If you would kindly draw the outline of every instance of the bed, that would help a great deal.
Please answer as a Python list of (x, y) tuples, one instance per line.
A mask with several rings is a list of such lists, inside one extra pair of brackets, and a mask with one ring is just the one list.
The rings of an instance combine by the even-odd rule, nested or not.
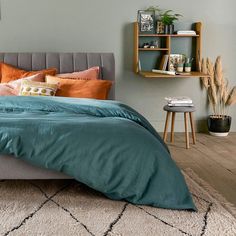
[[(0, 179), (60, 179), (73, 178), (102, 193), (109, 198), (116, 200), (125, 200), (135, 204), (144, 204), (158, 207), (176, 209), (196, 210), (183, 176), (181, 172), (172, 159), (167, 146), (157, 132), (143, 116), (130, 107), (117, 101), (113, 101), (115, 94), (114, 85), (109, 94), (109, 100), (44, 96), (8, 96), (0, 97)], [(65, 73), (88, 69), (93, 66), (99, 66), (101, 69), (100, 78), (115, 81), (115, 68), (114, 55), (110, 53), (0, 53), (0, 61), (28, 70), (39, 70), (51, 67), (56, 67), (59, 73)], [(107, 80), (99, 83), (108, 83)]]
[[(101, 79), (115, 81), (115, 64), (114, 55), (111, 53), (0, 53), (0, 62), (4, 62), (23, 69), (31, 71), (32, 70), (39, 70), (54, 67), (58, 69), (58, 73), (67, 73), (87, 69), (93, 66), (99, 66), (101, 69)], [(70, 179), (71, 177), (62, 173), (41, 168), (33, 166), (26, 162), (15, 158), (13, 156), (5, 155), (0, 155), (0, 179)], [(113, 86), (110, 92), (109, 99), (115, 99), (115, 86)]]

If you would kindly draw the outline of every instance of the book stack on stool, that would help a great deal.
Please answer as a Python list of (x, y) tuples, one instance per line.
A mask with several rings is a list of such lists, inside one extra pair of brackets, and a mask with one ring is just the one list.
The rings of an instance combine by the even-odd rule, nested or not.
[(190, 118), (190, 122), (192, 134), (193, 144), (196, 144), (196, 140), (195, 129), (194, 125), (193, 112), (195, 112), (195, 108), (192, 99), (191, 99), (187, 97), (168, 97), (167, 99), (166, 97), (167, 104), (162, 108), (167, 112), (163, 138), (166, 143), (167, 137), (167, 133), (169, 122), (169, 120), (172, 113), (171, 132), (171, 141), (173, 144), (174, 140), (174, 133), (175, 117), (176, 113), (184, 113), (185, 134), (186, 144), (186, 148), (189, 149), (189, 142), (188, 121), (188, 115)]

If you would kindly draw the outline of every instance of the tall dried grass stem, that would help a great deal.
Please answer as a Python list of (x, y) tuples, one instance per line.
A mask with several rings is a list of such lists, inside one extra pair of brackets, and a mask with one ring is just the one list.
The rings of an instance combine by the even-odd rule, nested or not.
[[(206, 60), (207, 59), (203, 58), (201, 64), (201, 71), (203, 74), (207, 74), (208, 73), (207, 68)], [(208, 89), (209, 85), (209, 78), (207, 77), (201, 77), (201, 81), (203, 86), (207, 89)]]
[(222, 61), (220, 56), (218, 56), (215, 63), (215, 69), (214, 71), (215, 75), (214, 73), (215, 78), (215, 82), (216, 86), (220, 87), (222, 86), (223, 78), (223, 72), (222, 65)]
[(229, 97), (227, 101), (227, 105), (231, 105), (236, 104), (236, 86), (234, 86), (229, 95)]
[(213, 103), (213, 105), (216, 105), (217, 103), (217, 90), (214, 78), (214, 68), (213, 63), (209, 60), (211, 59), (207, 58), (207, 63), (206, 61), (207, 66), (207, 70), (209, 75), (209, 79), (210, 91), (211, 100)]

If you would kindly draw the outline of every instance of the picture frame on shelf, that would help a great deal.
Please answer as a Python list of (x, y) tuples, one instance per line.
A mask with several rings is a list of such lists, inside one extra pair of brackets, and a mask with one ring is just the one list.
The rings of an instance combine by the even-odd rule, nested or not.
[(155, 11), (149, 10), (139, 10), (138, 13), (138, 17), (139, 29), (140, 33), (151, 34), (155, 33)]

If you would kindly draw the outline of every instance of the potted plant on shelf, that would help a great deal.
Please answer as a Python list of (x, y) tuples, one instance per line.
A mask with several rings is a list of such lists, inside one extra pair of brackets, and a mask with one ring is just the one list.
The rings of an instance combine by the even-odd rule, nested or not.
[(209, 58), (205, 59), (202, 59), (201, 66), (201, 72), (210, 76), (201, 78), (202, 83), (207, 92), (208, 100), (212, 110), (212, 115), (209, 116), (207, 121), (209, 133), (215, 136), (227, 136), (230, 130), (232, 118), (228, 114), (228, 109), (230, 105), (236, 104), (236, 85), (230, 91), (229, 87), (228, 82), (225, 78), (223, 73), (221, 57), (219, 55), (216, 60), (215, 65), (211, 62)]
[(183, 16), (180, 14), (173, 14), (173, 11), (172, 10), (168, 10), (166, 11), (162, 13), (162, 12), (160, 13), (161, 21), (164, 25), (164, 34), (173, 34), (174, 32), (174, 22), (178, 20), (180, 16), (181, 17)]

